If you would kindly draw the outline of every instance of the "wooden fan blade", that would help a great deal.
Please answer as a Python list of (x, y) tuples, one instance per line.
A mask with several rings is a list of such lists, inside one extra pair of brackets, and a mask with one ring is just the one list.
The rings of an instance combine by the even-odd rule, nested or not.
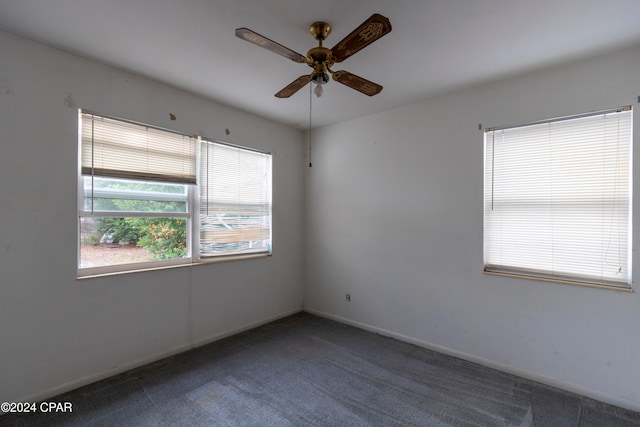
[(362, 93), (369, 96), (373, 96), (379, 93), (383, 88), (382, 86), (346, 71), (337, 71), (333, 73), (333, 79), (338, 82), (343, 84)]
[(239, 28), (235, 30), (236, 36), (244, 40), (257, 45), (279, 55), (298, 63), (306, 63), (306, 57), (300, 54), (253, 31), (247, 28)]
[(277, 93), (275, 95), (276, 97), (281, 98), (287, 98), (291, 96), (311, 81), (311, 75), (305, 75), (301, 76), (288, 85)]
[(365, 47), (369, 45), (390, 32), (392, 29), (389, 19), (379, 14), (374, 14), (330, 50), (336, 62), (341, 62)]

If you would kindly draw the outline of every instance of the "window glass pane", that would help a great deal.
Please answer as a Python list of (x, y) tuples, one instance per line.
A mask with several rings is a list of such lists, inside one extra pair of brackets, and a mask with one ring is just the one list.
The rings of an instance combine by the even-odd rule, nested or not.
[(271, 249), (271, 155), (221, 144), (203, 141), (201, 148), (201, 162), (199, 182), (200, 198), (200, 255), (204, 257), (248, 253), (269, 253)]
[(137, 263), (184, 258), (188, 256), (187, 241), (187, 220), (183, 218), (164, 218), (124, 217), (120, 218), (84, 216), (80, 218), (80, 263), (79, 268), (86, 268)]
[(95, 211), (114, 212), (150, 212), (183, 213), (187, 212), (187, 185), (179, 184), (148, 182), (142, 181), (118, 179), (94, 177), (92, 186), (92, 177), (84, 176), (84, 193), (83, 210), (87, 212)]
[(251, 212), (245, 211), (241, 213), (221, 210), (218, 214), (200, 215), (201, 235), (200, 251), (207, 256), (221, 255), (248, 252), (268, 252), (270, 248), (269, 216), (261, 211)]

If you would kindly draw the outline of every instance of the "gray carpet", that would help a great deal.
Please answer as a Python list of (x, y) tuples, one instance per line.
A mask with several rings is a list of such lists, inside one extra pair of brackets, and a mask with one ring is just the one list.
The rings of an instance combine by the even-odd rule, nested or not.
[(48, 400), (73, 403), (73, 412), (64, 414), (11, 414), (0, 416), (0, 426), (365, 426), (607, 426), (640, 426), (640, 414), (541, 385), (537, 383), (308, 314), (301, 313), (258, 328), (81, 388)]

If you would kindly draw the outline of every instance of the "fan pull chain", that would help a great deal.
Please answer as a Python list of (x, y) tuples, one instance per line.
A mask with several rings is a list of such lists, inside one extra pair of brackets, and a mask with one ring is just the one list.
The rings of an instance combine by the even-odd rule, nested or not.
[(310, 83), (309, 88), (309, 117), (308, 138), (308, 147), (309, 165), (310, 169), (312, 167), (311, 156), (311, 139), (312, 117), (312, 91), (311, 87), (312, 85)]

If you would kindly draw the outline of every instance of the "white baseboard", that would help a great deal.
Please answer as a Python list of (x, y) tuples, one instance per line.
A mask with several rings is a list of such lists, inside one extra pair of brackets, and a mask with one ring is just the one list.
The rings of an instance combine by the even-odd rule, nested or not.
[(292, 315), (303, 311), (301, 307), (296, 309), (290, 310), (285, 312), (247, 324), (239, 328), (223, 332), (218, 333), (197, 341), (193, 342), (193, 348), (199, 347), (219, 340), (260, 326)]
[(634, 411), (640, 411), (640, 403), (590, 389), (574, 384), (536, 373), (516, 368), (496, 362), (492, 360), (470, 354), (439, 345), (428, 342), (346, 318), (329, 313), (305, 307), (303, 311), (365, 330), (413, 344), (428, 349), (475, 363), (504, 372), (515, 375), (560, 389), (574, 393), (606, 403)]
[(280, 313), (276, 315), (261, 319), (231, 330), (221, 332), (188, 344), (181, 345), (168, 350), (156, 353), (147, 357), (141, 358), (110, 369), (82, 377), (22, 398), (15, 399), (16, 402), (40, 402), (75, 389), (122, 373), (157, 361), (222, 339), (257, 327), (267, 323), (301, 312), (302, 308), (298, 308)]

